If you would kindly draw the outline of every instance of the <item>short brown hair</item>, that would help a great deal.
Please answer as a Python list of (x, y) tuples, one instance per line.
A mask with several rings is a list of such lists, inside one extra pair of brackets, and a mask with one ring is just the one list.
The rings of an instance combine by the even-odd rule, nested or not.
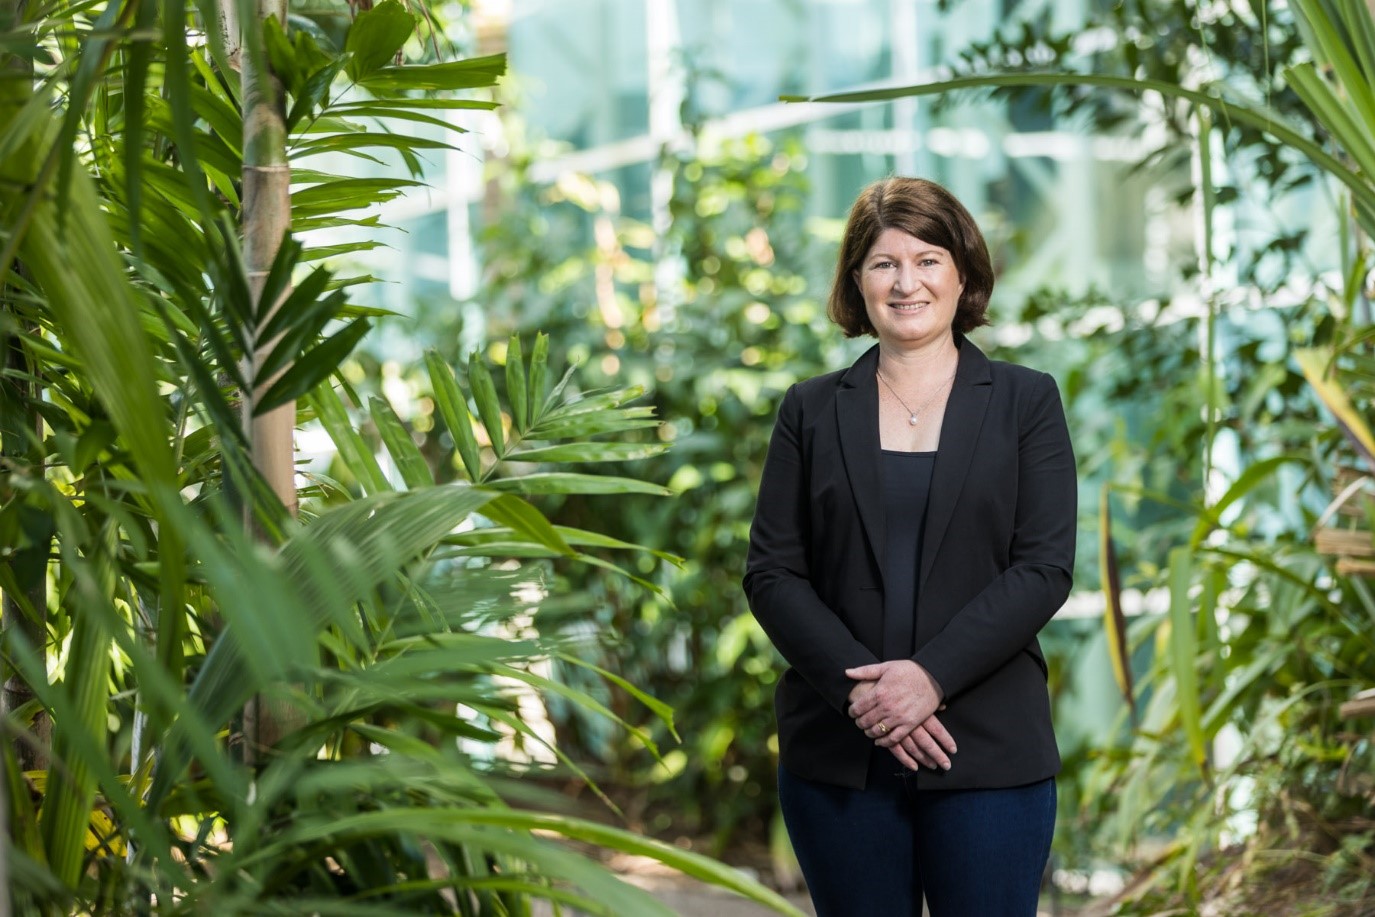
[(828, 315), (850, 337), (875, 334), (854, 274), (880, 234), (891, 227), (948, 250), (964, 286), (953, 321), (953, 331), (963, 334), (988, 323), (986, 312), (995, 279), (986, 242), (969, 211), (946, 188), (928, 180), (904, 177), (890, 177), (871, 184), (860, 193), (849, 214), (829, 298)]

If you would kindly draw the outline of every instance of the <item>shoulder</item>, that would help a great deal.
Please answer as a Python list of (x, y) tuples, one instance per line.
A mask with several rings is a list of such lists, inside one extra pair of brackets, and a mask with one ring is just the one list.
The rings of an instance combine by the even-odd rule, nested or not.
[(1024, 365), (1001, 360), (988, 359), (989, 369), (994, 382), (1000, 382), (1010, 386), (1037, 389), (1049, 384), (1054, 384), (1052, 378), (1049, 374), (1034, 368)]
[(1058, 395), (1058, 388), (1054, 379), (1049, 373), (1020, 364), (990, 359), (988, 363), (990, 376), (995, 388), (1019, 400), (1025, 399), (1040, 400), (1054, 394)]
[(849, 370), (846, 368), (801, 380), (791, 386), (784, 398), (792, 398), (804, 405), (810, 406), (832, 399), (836, 391), (840, 386), (843, 378)]

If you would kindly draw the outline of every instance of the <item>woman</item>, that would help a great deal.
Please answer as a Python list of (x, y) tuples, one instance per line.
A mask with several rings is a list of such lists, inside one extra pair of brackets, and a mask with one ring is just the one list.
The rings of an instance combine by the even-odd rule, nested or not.
[(920, 915), (923, 895), (933, 917), (1031, 917), (1053, 834), (1058, 754), (1051, 726), (1045, 663), (1036, 635), (1070, 593), (1076, 531), (1076, 470), (1058, 390), (1050, 375), (987, 359), (964, 335), (983, 323), (994, 279), (985, 241), (967, 210), (945, 189), (929, 181), (891, 177), (865, 188), (850, 213), (830, 296), (830, 315), (848, 336), (873, 335), (879, 341), (848, 369), (794, 384), (782, 401), (763, 474), (743, 584), (753, 612), (789, 664), (775, 695), (780, 743), (779, 795), (784, 819), (819, 915)]

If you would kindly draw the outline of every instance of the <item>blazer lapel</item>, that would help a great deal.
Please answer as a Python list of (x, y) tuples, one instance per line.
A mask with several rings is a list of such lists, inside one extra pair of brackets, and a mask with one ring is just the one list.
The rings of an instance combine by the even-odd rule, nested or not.
[(959, 337), (960, 360), (944, 414), (939, 447), (934, 464), (922, 544), (922, 559), (919, 580), (919, 593), (931, 570), (941, 542), (955, 510), (980, 432), (992, 389), (991, 371), (987, 357), (967, 339)]
[(876, 568), (880, 568), (885, 542), (884, 514), (880, 473), (880, 445), (878, 425), (878, 396), (876, 375), (878, 349), (876, 345), (861, 356), (841, 378), (841, 384), (835, 399), (840, 445), (846, 472), (863, 527)]

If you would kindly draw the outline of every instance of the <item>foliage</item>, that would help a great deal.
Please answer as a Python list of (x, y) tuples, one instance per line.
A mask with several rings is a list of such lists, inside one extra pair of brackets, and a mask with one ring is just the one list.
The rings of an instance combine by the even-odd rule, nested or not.
[[(528, 616), (557, 602), (545, 557), (617, 570), (607, 554), (637, 548), (593, 531), (554, 526), (530, 499), (535, 494), (664, 492), (635, 478), (547, 471), (511, 474), (493, 464), (582, 462), (657, 452), (618, 437), (653, 423), (649, 409), (626, 406), (638, 389), (578, 394), (550, 378), (549, 340), (539, 337), (527, 362), (514, 338), (507, 352), (504, 404), (482, 359), (467, 364), (465, 393), (445, 360), (427, 361), (442, 417), (462, 448), (471, 482), (435, 483), (434, 470), (383, 400), (369, 405), (381, 447), (360, 435), (332, 378), (377, 313), (350, 305), (344, 287), (365, 281), (302, 265), (340, 253), (286, 240), (265, 279), (247, 277), (237, 243), (243, 127), (233, 45), (215, 29), (215, 5), (200, 18), (179, 4), (125, 3), (94, 17), (85, 6), (54, 5), (33, 21), (7, 17), (3, 44), (10, 66), (0, 102), (4, 374), (5, 452), (0, 478), (5, 677), (34, 698), (4, 714), (5, 869), (15, 912), (415, 913), (523, 914), (536, 896), (596, 913), (666, 913), (663, 907), (549, 835), (647, 855), (792, 914), (780, 898), (705, 858), (559, 812), (495, 751), (498, 743), (547, 741), (524, 717), (515, 684), (550, 692), (620, 723), (590, 695), (553, 684), (539, 672), (553, 658), (575, 662), (578, 648), (529, 634)], [(294, 171), (293, 230), (376, 222), (354, 212), (413, 184), (412, 178), (351, 176), (350, 165), (394, 156), (415, 175), (423, 152), (448, 143), (402, 132), (406, 122), (453, 130), (432, 113), (491, 104), (429, 93), (490, 86), (504, 67), (501, 58), (407, 64), (401, 59), (417, 22), (400, 4), (387, 1), (327, 28), (250, 27), (246, 53), (265, 53), (282, 86)], [(236, 401), (250, 385), (264, 391), (254, 410), (305, 397), (300, 420), (318, 422), (340, 448), (340, 474), (361, 492), (313, 474), (298, 523), (258, 478)], [(299, 725), (256, 767), (245, 766), (237, 712), (253, 694), (296, 713)], [(608, 672), (612, 678), (671, 729), (669, 709)], [(270, 343), (267, 361), (246, 373), (242, 358), (259, 342)], [(210, 24), (207, 45), (188, 49), (187, 27)], [(245, 515), (268, 542), (249, 540)]]
[[(676, 498), (650, 507), (613, 503), (588, 495), (570, 495), (558, 504), (561, 517), (685, 558), (679, 570), (637, 568), (662, 588), (663, 595), (646, 595), (624, 580), (578, 577), (579, 585), (598, 597), (596, 650), (601, 661), (674, 706), (683, 743), (666, 749), (662, 765), (585, 711), (550, 700), (561, 746), (624, 792), (627, 814), (657, 834), (673, 837), (709, 832), (717, 850), (730, 839), (768, 837), (775, 814), (772, 775), (777, 765), (771, 697), (778, 670), (774, 651), (748, 612), (740, 587), (754, 492), (778, 399), (791, 381), (835, 365), (835, 338), (823, 330), (824, 306), (807, 293), (825, 283), (816, 270), (827, 263), (806, 213), (805, 155), (793, 139), (773, 142), (757, 135), (715, 140), (694, 132), (692, 141), (664, 152), (655, 167), (674, 176), (667, 229), (657, 235), (644, 220), (631, 217), (611, 183), (573, 174), (541, 187), (528, 177), (541, 147), (524, 136), (518, 117), (507, 112), (505, 132), (512, 150), (489, 176), (502, 204), (482, 235), (484, 327), (477, 333), (500, 359), (505, 333), (539, 326), (551, 332), (551, 355), (585, 363), (580, 375), (594, 386), (625, 379), (650, 389), (656, 415), (667, 420), (644, 441), (672, 443), (673, 450), (645, 462), (643, 473), (668, 482)], [(631, 717), (629, 694), (597, 682), (581, 667), (557, 665), (554, 675)], [(441, 350), (474, 331), (443, 323), (458, 310), (432, 310), (419, 318)], [(437, 450), (439, 467), (450, 465), (455, 446), (428, 434), (423, 448)], [(570, 623), (568, 633), (585, 633), (585, 625)], [(667, 740), (664, 727), (644, 724)], [(424, 396), (423, 379), (410, 382)]]
[[(1081, 123), (1101, 135), (1129, 135), (1142, 146), (1133, 169), (1147, 173), (1179, 203), (1194, 202), (1201, 188), (1191, 177), (1190, 161), (1198, 128), (1190, 102), (1140, 93), (1145, 83), (1184, 87), (1227, 87), (1227, 99), (1260, 101), (1285, 122), (1301, 125), (1305, 134), (1319, 136), (1326, 133), (1285, 78), (1285, 69), (1309, 59), (1302, 35), (1289, 5), (1265, 2), (1200, 5), (1184, 0), (1131, 0), (1100, 6), (1072, 29), (1056, 26), (1048, 11), (1002, 25), (991, 39), (960, 49), (949, 75), (970, 78), (993, 74), (1086, 72), (1129, 82), (1097, 84), (1058, 81), (1026, 85), (998, 82), (982, 90), (1006, 99), (1015, 121), (1033, 124), (1053, 116), (1059, 125)], [(1269, 290), (1283, 285), (1291, 273), (1313, 270), (1310, 226), (1289, 217), (1283, 204), (1296, 192), (1312, 188), (1319, 172), (1297, 150), (1267, 133), (1264, 124), (1230, 118), (1225, 111), (1213, 120), (1213, 138), (1230, 169), (1214, 178), (1213, 201), (1239, 214), (1241, 226), (1228, 247), (1218, 246), (1217, 258), (1235, 269), (1241, 282)], [(936, 97), (936, 106), (959, 105), (980, 93), (962, 92)], [(1199, 266), (1190, 262), (1179, 267), (1191, 277)]]

